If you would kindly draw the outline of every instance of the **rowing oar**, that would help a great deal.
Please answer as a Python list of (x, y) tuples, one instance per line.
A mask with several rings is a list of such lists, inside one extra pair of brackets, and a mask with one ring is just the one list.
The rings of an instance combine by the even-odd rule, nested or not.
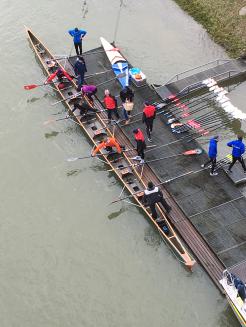
[[(106, 156), (114, 154), (117, 154), (117, 152), (110, 152), (112, 153), (108, 152), (110, 153), (105, 153), (103, 154), (101, 153), (94, 156), (90, 155), (82, 157), (71, 157), (66, 159), (66, 161), (71, 162), (73, 162), (77, 160), (81, 160), (90, 158), (94, 158), (99, 156), (103, 156), (107, 155)], [(121, 150), (123, 151), (121, 152), (126, 152), (133, 151), (136, 149), (134, 148), (130, 149)]]
[[(173, 155), (172, 156), (164, 157), (159, 158), (146, 161), (143, 163), (146, 164), (151, 163), (167, 159), (169, 159), (180, 156), (201, 155), (202, 151), (201, 149), (191, 149), (193, 150), (188, 150), (182, 153)], [(134, 164), (122, 167), (125, 168), (127, 168), (141, 166), (143, 165), (139, 163), (140, 164)], [(119, 170), (123, 169), (118, 167), (113, 169), (107, 170), (110, 171)]]
[(24, 89), (27, 90), (31, 90), (41, 86), (47, 86), (45, 85), (49, 86), (48, 85), (57, 83), (59, 82), (50, 82), (52, 83), (48, 83), (36, 84), (24, 85)]
[[(162, 182), (154, 186), (156, 186), (157, 187), (170, 182), (179, 178), (181, 178), (192, 173), (194, 173), (193, 171), (189, 171), (189, 172), (179, 175), (175, 177)], [(132, 193), (132, 194), (119, 199), (113, 201), (109, 204), (113, 204), (124, 200), (132, 197), (140, 193), (140, 194), (144, 192), (144, 190), (139, 190), (139, 191)]]
[[(76, 97), (82, 96), (81, 92), (77, 92), (77, 93), (66, 98), (53, 103), (52, 105), (51, 103), (52, 106), (63, 102), (68, 100), (78, 98)], [(103, 82), (96, 85), (95, 86), (97, 87), (104, 84), (114, 80), (118, 78), (120, 78), (126, 76), (126, 74), (124, 73), (120, 73), (122, 74), (119, 74), (115, 77), (109, 80)]]

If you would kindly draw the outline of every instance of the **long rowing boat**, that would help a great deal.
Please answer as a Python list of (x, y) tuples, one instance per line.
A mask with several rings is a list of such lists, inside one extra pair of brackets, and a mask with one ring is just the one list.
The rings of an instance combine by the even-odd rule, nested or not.
[[(136, 203), (144, 212), (149, 219), (155, 226), (165, 242), (172, 250), (175, 254), (186, 267), (191, 270), (195, 263), (195, 261), (185, 248), (172, 226), (168, 218), (161, 207), (157, 206), (158, 215), (162, 218), (158, 223), (151, 216), (149, 208), (143, 206), (141, 200), (144, 192), (137, 192), (146, 188), (146, 185), (141, 178), (142, 168), (141, 167), (135, 168), (130, 159), (137, 154), (135, 150), (124, 152), (120, 155), (115, 153), (109, 153), (105, 150), (101, 150), (102, 158), (107, 165), (109, 165), (123, 185), (126, 190), (132, 194)], [(95, 118), (93, 121), (89, 118), (79, 116), (79, 111), (75, 110), (72, 114), (71, 102), (69, 97), (73, 95), (77, 94), (76, 88), (77, 88), (76, 84), (72, 81), (72, 87), (68, 89), (59, 89), (57, 83), (52, 84), (61, 97), (69, 112), (73, 116), (74, 120), (84, 131), (95, 147), (104, 135), (114, 136), (112, 132), (105, 122), (105, 112), (95, 113)], [(51, 53), (38, 38), (34, 35), (30, 29), (26, 29), (28, 38), (47, 76), (51, 75), (52, 69), (50, 66), (50, 62), (54, 60), (54, 57)], [(65, 59), (56, 63), (63, 69), (65, 65), (68, 72), (73, 71), (72, 65)], [(100, 102), (96, 98), (94, 102), (94, 107), (97, 111), (102, 109)], [(130, 149), (132, 146), (129, 140), (125, 139), (124, 145)]]
[(128, 63), (125, 58), (121, 55), (119, 51), (114, 48), (107, 40), (102, 37), (101, 36), (100, 40), (106, 54), (109, 60), (113, 70), (116, 76), (120, 74), (125, 75), (125, 76), (118, 78), (119, 81), (123, 88), (129, 85), (129, 72)]

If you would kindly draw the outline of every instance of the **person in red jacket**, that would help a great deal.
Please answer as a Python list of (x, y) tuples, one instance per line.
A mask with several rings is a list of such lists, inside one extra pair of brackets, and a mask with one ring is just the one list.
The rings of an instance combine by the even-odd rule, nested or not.
[(140, 160), (140, 164), (143, 164), (144, 162), (144, 150), (146, 149), (146, 145), (143, 132), (138, 128), (133, 130), (134, 136), (135, 141), (136, 139), (137, 145), (137, 154), (139, 154), (135, 157), (131, 159), (135, 160)]
[[(61, 88), (64, 88), (64, 86), (62, 87), (62, 85), (64, 81), (64, 76), (67, 80), (71, 81), (73, 80), (71, 76), (63, 69), (62, 68), (58, 68), (55, 72), (48, 77), (44, 84), (47, 84), (53, 81), (54, 78), (57, 77), (59, 83), (58, 87)], [(60, 87), (59, 86), (60, 84)]]
[(106, 150), (111, 152), (113, 147), (117, 149), (117, 151), (119, 154), (123, 152), (122, 151), (121, 147), (114, 137), (105, 137), (102, 141), (95, 149), (92, 153), (92, 156), (95, 156), (97, 152), (99, 152), (101, 149), (105, 148)]
[(144, 105), (145, 105), (143, 111), (142, 122), (146, 124), (146, 130), (149, 142), (152, 142), (151, 135), (153, 128), (153, 122), (156, 116), (156, 110), (155, 106), (151, 105), (147, 102), (145, 102)]
[(117, 109), (117, 101), (115, 97), (111, 95), (109, 90), (105, 90), (104, 103), (105, 107), (107, 110), (108, 118), (108, 122), (111, 123), (112, 115), (113, 113), (119, 121), (119, 117), (120, 119)]

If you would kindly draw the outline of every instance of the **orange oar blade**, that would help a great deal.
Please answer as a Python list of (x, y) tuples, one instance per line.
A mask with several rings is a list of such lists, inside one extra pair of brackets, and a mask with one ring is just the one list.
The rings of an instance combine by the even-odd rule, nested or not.
[(188, 150), (183, 153), (183, 155), (198, 155), (202, 153), (202, 150), (200, 149), (191, 149), (193, 150)]
[(25, 85), (24, 88), (26, 90), (30, 90), (35, 88), (39, 85), (33, 84), (31, 85)]

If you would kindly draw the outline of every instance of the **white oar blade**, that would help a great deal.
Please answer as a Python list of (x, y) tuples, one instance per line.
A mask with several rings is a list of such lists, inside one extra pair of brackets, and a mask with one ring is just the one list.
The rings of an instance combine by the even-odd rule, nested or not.
[(80, 158), (76, 157), (72, 157), (67, 159), (68, 162), (72, 162), (77, 160)]

